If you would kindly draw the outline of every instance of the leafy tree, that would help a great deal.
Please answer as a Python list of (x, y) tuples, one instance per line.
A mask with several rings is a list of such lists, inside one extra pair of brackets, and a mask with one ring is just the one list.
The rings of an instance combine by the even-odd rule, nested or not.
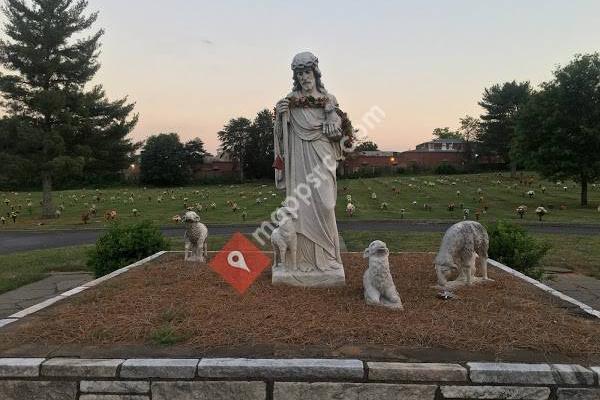
[(510, 150), (515, 131), (516, 117), (519, 110), (528, 100), (532, 92), (529, 82), (524, 82), (518, 83), (513, 81), (501, 85), (497, 84), (485, 89), (482, 100), (478, 103), (486, 111), (481, 117), (481, 130), (477, 138), (480, 143), (482, 151), (488, 154), (502, 157), (504, 161), (511, 164), (511, 176), (516, 176), (516, 162), (510, 158)]
[(221, 150), (225, 152), (229, 152), (234, 160), (238, 161), (240, 172), (240, 181), (244, 183), (244, 168), (246, 160), (246, 147), (248, 144), (252, 129), (252, 123), (249, 119), (242, 117), (232, 119), (226, 124), (222, 130), (218, 132), (218, 137), (221, 142)]
[(435, 128), (433, 131), (433, 136), (437, 139), (463, 139), (463, 138), (460, 132), (456, 131), (451, 131), (449, 127), (445, 127), (443, 128)]
[(588, 205), (588, 182), (600, 178), (600, 54), (595, 53), (586, 55), (578, 55), (567, 65), (556, 70), (552, 80), (541, 85), (541, 90), (534, 94), (519, 116), (517, 126), (517, 133), (513, 155), (529, 167), (538, 171), (544, 176), (557, 179), (571, 178), (581, 183), (581, 206)]
[(474, 117), (467, 115), (464, 117), (459, 119), (460, 127), (458, 131), (465, 142), (465, 158), (468, 163), (472, 162), (473, 158), (473, 154), (475, 150), (475, 146), (474, 141), (477, 138), (481, 131), (481, 121)]
[(201, 138), (196, 138), (187, 142), (183, 145), (183, 149), (185, 153), (185, 164), (188, 171), (189, 176), (191, 177), (198, 166), (204, 162), (204, 157), (208, 156), (208, 152), (204, 149), (204, 143)]
[(364, 151), (377, 151), (378, 149), (378, 145), (372, 141), (364, 141), (356, 146), (355, 151), (359, 152)]
[(264, 178), (274, 178), (274, 171), (272, 166), (274, 157), (274, 138), (273, 134), (274, 130), (274, 117), (272, 111), (265, 109), (257, 114), (250, 129), (244, 158), (245, 162), (244, 169), (247, 175), (257, 179)]
[(140, 162), (140, 181), (144, 183), (158, 186), (163, 185), (171, 186), (186, 183), (189, 177), (189, 169), (187, 168), (186, 159), (187, 153), (177, 134), (175, 133), (164, 133), (149, 137), (141, 153)]
[(9, 163), (9, 168), (18, 169), (22, 167), (41, 177), (43, 192), (43, 217), (53, 217), (52, 188), (54, 180), (62, 176), (100, 170), (115, 172), (126, 167), (128, 154), (133, 150), (133, 145), (125, 137), (137, 123), (137, 116), (129, 117), (135, 105), (128, 104), (126, 98), (112, 102), (107, 99), (101, 86), (96, 86), (87, 91), (85, 87), (98, 71), (99, 41), (103, 33), (102, 29), (88, 36), (82, 36), (96, 21), (98, 13), (84, 14), (88, 3), (84, 0), (6, 0), (3, 11), (6, 20), (5, 29), (6, 39), (0, 40), (0, 63), (7, 72), (0, 75), (0, 87), (5, 113), (3, 124), (5, 129), (0, 137), (0, 159)]

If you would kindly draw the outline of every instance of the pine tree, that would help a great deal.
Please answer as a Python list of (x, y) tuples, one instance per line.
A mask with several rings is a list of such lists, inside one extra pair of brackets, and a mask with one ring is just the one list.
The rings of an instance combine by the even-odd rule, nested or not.
[[(89, 36), (84, 36), (97, 19), (98, 13), (84, 14), (88, 3), (84, 0), (5, 0), (3, 12), (6, 19), (5, 32), (8, 39), (0, 41), (0, 63), (9, 73), (0, 75), (0, 93), (3, 99), (2, 105), (6, 113), (6, 130), (0, 139), (21, 142), (18, 153), (10, 154), (12, 162), (33, 166), (41, 179), (43, 190), (43, 217), (55, 216), (51, 193), (54, 180), (64, 176), (95, 171), (115, 172), (126, 167), (128, 160), (127, 156), (135, 147), (126, 137), (136, 124), (138, 115), (130, 115), (134, 107), (126, 98), (115, 101), (108, 101), (101, 86), (85, 89), (100, 67), (98, 62), (100, 42), (104, 30), (99, 30)], [(0, 143), (0, 152), (12, 146)], [(6, 158), (6, 154), (0, 154), (0, 159)]]

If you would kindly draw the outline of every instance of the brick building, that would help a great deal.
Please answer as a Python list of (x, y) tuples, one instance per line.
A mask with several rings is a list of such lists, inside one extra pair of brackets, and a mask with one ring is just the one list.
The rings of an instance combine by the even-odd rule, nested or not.
[(349, 155), (343, 163), (343, 168), (345, 173), (356, 173), (360, 171), (374, 172), (378, 170), (387, 170), (392, 172), (401, 168), (406, 169), (417, 167), (421, 169), (433, 169), (442, 164), (447, 164), (459, 168), (464, 165), (466, 153), (466, 146), (464, 141), (460, 139), (438, 139), (423, 143), (416, 146), (417, 149), (403, 152), (387, 151), (364, 151)]
[(238, 164), (237, 161), (233, 160), (229, 153), (222, 153), (215, 156), (205, 156), (203, 163), (199, 164), (194, 167), (194, 179), (221, 178), (229, 178), (239, 174)]

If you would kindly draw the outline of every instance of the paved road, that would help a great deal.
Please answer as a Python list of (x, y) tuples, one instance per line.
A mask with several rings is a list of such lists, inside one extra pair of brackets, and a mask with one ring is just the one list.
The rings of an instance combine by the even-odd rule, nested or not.
[[(93, 244), (104, 229), (74, 229), (72, 230), (38, 231), (0, 231), (0, 254), (5, 254), (13, 252), (88, 244)], [(386, 231), (409, 232), (443, 232), (450, 226), (450, 222), (424, 222), (406, 220), (400, 221), (360, 221), (338, 221), (339, 231)], [(600, 235), (600, 225), (562, 224), (545, 224), (524, 225), (526, 229), (533, 233), (596, 235)], [(256, 228), (257, 224), (235, 225), (209, 225), (210, 235), (228, 235), (235, 232), (252, 233)], [(184, 227), (166, 227), (162, 229), (165, 235), (171, 237), (182, 237)]]

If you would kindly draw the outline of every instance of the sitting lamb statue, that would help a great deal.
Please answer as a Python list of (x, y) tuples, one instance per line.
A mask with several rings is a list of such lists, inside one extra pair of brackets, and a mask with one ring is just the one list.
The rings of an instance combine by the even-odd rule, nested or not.
[[(286, 215), (280, 219), (279, 226), (275, 229), (273, 231), (271, 235), (271, 242), (273, 247), (274, 257), (274, 261), (273, 268), (282, 267), (286, 267), (286, 254), (288, 250), (290, 251), (291, 263), (288, 268), (292, 270), (296, 269), (297, 239), (297, 233), (295, 227), (295, 223), (292, 215)], [(287, 211), (284, 207), (283, 212)]]
[[(489, 242), (488, 234), (484, 227), (479, 223), (474, 221), (462, 221), (449, 228), (443, 237), (440, 249), (435, 259), (434, 265), (436, 270), (438, 282), (439, 286), (443, 288), (453, 288), (461, 286), (465, 284), (469, 285), (480, 279), (475, 277), (477, 263), (481, 271), (483, 280), (489, 280), (487, 273), (487, 265)], [(458, 271), (458, 277), (453, 281), (448, 282), (448, 276), (452, 271)]]
[(206, 226), (200, 222), (200, 218), (196, 212), (192, 211), (187, 211), (181, 221), (186, 224), (186, 231), (184, 236), (185, 246), (185, 253), (184, 260), (188, 262), (205, 262), (207, 259), (207, 244), (208, 230)]
[(391, 275), (389, 264), (389, 251), (386, 244), (381, 241), (377, 240), (372, 242), (364, 252), (363, 256), (369, 260), (369, 265), (363, 277), (364, 294), (367, 304), (372, 305), (377, 305), (386, 307), (397, 310), (402, 310), (403, 306), (399, 295), (397, 291)]

